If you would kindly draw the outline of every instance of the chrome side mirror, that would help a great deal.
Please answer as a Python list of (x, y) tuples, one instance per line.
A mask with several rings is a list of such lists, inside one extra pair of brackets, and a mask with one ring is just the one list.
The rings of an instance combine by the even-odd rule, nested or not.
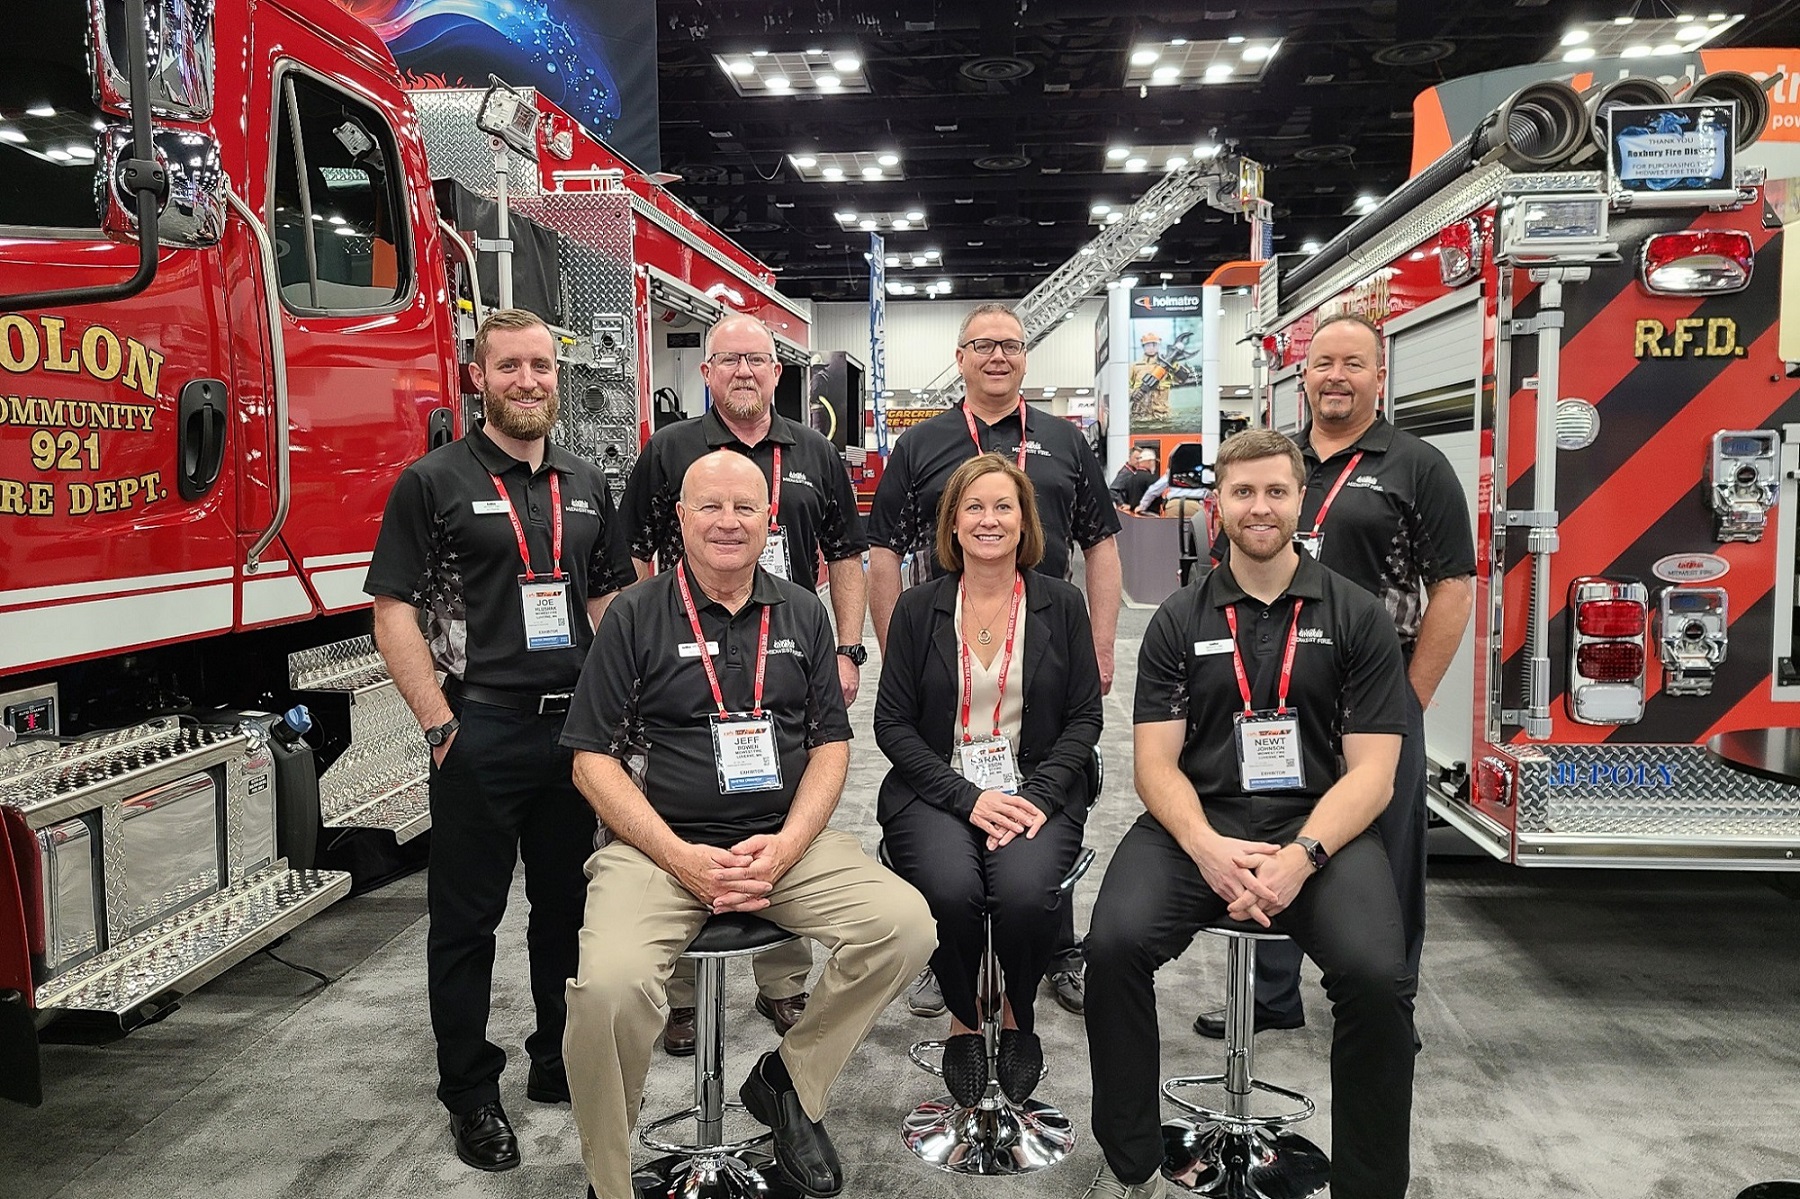
[[(214, 35), (215, 0), (145, 0), (149, 61), (150, 103), (155, 114), (194, 120), (208, 119), (213, 111), (215, 54)], [(97, 102), (106, 111), (123, 113), (129, 110), (130, 93), (124, 34), (126, 16), (124, 0), (87, 0)]]
[[(227, 182), (217, 142), (205, 134), (183, 130), (158, 130), (153, 133), (157, 163), (166, 170), (169, 191), (160, 208), (159, 241), (164, 246), (202, 248), (216, 245), (222, 238), (225, 223)], [(109, 233), (135, 236), (138, 224), (133, 193), (122, 177), (122, 162), (133, 157), (132, 132), (124, 126), (111, 126), (99, 136), (101, 153), (96, 178), (104, 229)]]

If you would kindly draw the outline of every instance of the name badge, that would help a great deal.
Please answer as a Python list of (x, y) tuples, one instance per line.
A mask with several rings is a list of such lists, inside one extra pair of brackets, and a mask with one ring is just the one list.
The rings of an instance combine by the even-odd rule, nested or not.
[[(678, 658), (699, 658), (701, 654), (701, 646), (698, 642), (678, 643)], [(705, 644), (705, 652), (710, 656), (717, 656), (720, 651), (718, 642), (709, 640)]]
[(567, 581), (558, 580), (520, 580), (526, 648), (533, 651), (569, 648), (573, 643)]
[(1315, 560), (1319, 560), (1321, 555), (1324, 536), (1323, 531), (1317, 532), (1296, 532), (1293, 539), (1296, 545), (1312, 556)]
[(471, 509), (474, 514), (504, 514), (509, 511), (508, 503), (498, 499), (472, 500)]
[(1197, 656), (1206, 656), (1230, 653), (1232, 648), (1232, 641), (1227, 638), (1221, 639), (1196, 641), (1193, 646), (1193, 653)]
[(733, 794), (780, 790), (782, 786), (779, 761), (771, 718), (739, 714), (723, 717), (715, 713), (711, 718), (712, 737), (719, 785), (722, 794)]
[(1270, 791), (1297, 789), (1305, 785), (1297, 716), (1290, 708), (1284, 716), (1268, 711), (1236, 714), (1235, 735), (1242, 787), (1247, 794)]
[(1017, 792), (1017, 774), (1010, 742), (1003, 738), (986, 738), (960, 744), (957, 748), (959, 761), (958, 768), (963, 777), (984, 790), (995, 790), (1011, 794)]
[(791, 579), (789, 553), (785, 528), (778, 528), (770, 531), (759, 561), (764, 570), (783, 579)]

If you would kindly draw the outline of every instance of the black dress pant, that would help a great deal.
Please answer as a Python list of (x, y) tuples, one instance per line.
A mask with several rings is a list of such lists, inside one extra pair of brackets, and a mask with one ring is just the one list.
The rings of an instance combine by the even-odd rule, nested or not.
[[(1423, 711), (1411, 686), (1406, 687), (1408, 722), (1398, 765), (1393, 798), (1374, 823), (1387, 854), (1399, 902), (1408, 968), (1415, 978), (1419, 975), (1425, 926), (1428, 813), (1426, 802), (1426, 763)], [(1257, 1009), (1274, 1018), (1303, 1016), (1299, 979), (1302, 950), (1292, 941), (1263, 943), (1258, 949), (1255, 986)]]
[(536, 1025), (524, 1046), (534, 1063), (561, 1070), (566, 982), (575, 975), (586, 891), (584, 864), (593, 851), (597, 817), (572, 783), (572, 751), (557, 745), (564, 718), (464, 701), (460, 706), (461, 725), (442, 767), (431, 771), (432, 836), (428, 882), (428, 999), (438, 1058), (438, 1096), (452, 1114), (463, 1114), (499, 1098), (499, 1080), (507, 1054), (486, 1038), (497, 928), (506, 909), (515, 863), (523, 857), (529, 912), (527, 942)]
[(968, 820), (917, 799), (884, 822), (884, 838), (894, 870), (924, 895), (938, 926), (938, 948), (930, 961), (950, 1013), (971, 1029), (980, 1025), (976, 984), (986, 945), (985, 918), (992, 912), (994, 944), (1014, 1019), (1021, 1031), (1033, 1031), (1035, 992), (1047, 969), (1065, 902), (1058, 888), (1079, 854), (1084, 826), (1066, 812), (1053, 813), (1033, 838), (1018, 837), (995, 851), (986, 850), (986, 833)]
[[(1336, 1021), (1331, 1060), (1332, 1114), (1331, 1193), (1335, 1199), (1401, 1199), (1407, 1190), (1414, 1054), (1411, 1012), (1406, 998), (1413, 984), (1404, 964), (1400, 918), (1380, 839), (1366, 833), (1341, 849), (1327, 867), (1307, 881), (1290, 907), (1273, 919), (1276, 930), (1288, 934), (1321, 966)], [(1148, 1179), (1163, 1162), (1159, 1118), (1160, 1048), (1154, 986), (1155, 971), (1188, 947), (1201, 925), (1222, 915), (1227, 903), (1206, 884), (1194, 862), (1148, 813), (1127, 832), (1115, 852), (1098, 897), (1087, 937), (1086, 1018), (1093, 1077), (1093, 1131), (1115, 1176), (1131, 1184)], [(1223, 834), (1277, 842), (1289, 840), (1305, 818), (1291, 801), (1256, 800), (1276, 812), (1249, 813), (1247, 800), (1207, 802), (1208, 820)]]

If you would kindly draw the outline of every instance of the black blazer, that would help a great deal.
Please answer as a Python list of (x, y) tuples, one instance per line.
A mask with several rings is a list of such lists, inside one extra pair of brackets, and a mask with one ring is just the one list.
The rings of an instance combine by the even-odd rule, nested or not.
[[(892, 615), (874, 712), (876, 741), (892, 765), (879, 790), (877, 820), (883, 822), (916, 800), (924, 800), (966, 819), (981, 792), (950, 764), (959, 721), (961, 678), (954, 614), (960, 574), (949, 574), (903, 592)], [(1099, 672), (1084, 595), (1069, 583), (1027, 569), (1024, 602), (1026, 617), (1023, 661), (1015, 663), (1011, 687), (1022, 665), (1023, 706), (1017, 759), (1022, 796), (1049, 815), (1066, 809), (1079, 823), (1086, 819), (1086, 766), (1102, 729), (1103, 711)]]

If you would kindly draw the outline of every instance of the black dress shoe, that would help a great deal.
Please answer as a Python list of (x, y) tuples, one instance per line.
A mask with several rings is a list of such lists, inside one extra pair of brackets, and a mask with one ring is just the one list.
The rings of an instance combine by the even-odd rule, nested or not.
[(696, 1052), (696, 1009), (689, 1007), (673, 1007), (670, 1011), (665, 1027), (663, 1040), (665, 1052), (672, 1056), (682, 1057), (691, 1056)]
[(465, 1164), (485, 1171), (496, 1172), (517, 1168), (521, 1160), (514, 1132), (500, 1103), (496, 1101), (481, 1106), (466, 1114), (452, 1116), (451, 1124), (457, 1155)]
[[(1277, 1017), (1268, 1015), (1258, 1008), (1253, 1015), (1253, 1032), (1297, 1029), (1305, 1026), (1304, 1013)], [(1223, 1041), (1225, 1034), (1225, 1011), (1221, 1010), (1202, 1013), (1195, 1018), (1193, 1030), (1202, 1037)]]
[(985, 1095), (988, 1081), (988, 1064), (985, 1041), (981, 1033), (955, 1034), (945, 1039), (942, 1057), (943, 1077), (950, 1095), (959, 1106), (966, 1108), (977, 1106)]
[(762, 1055), (740, 1089), (740, 1098), (749, 1114), (772, 1130), (776, 1162), (791, 1183), (807, 1195), (819, 1199), (837, 1195), (843, 1187), (843, 1175), (839, 1157), (823, 1125), (808, 1118), (792, 1085), (777, 1088), (768, 1078), (769, 1060), (775, 1056), (773, 1052)]
[(1013, 1029), (1001, 1029), (997, 1054), (996, 1071), (1002, 1092), (1015, 1104), (1023, 1104), (1029, 1099), (1043, 1075), (1043, 1058), (1041, 1042), (1036, 1034)]
[(529, 1071), (526, 1090), (527, 1097), (534, 1102), (553, 1104), (565, 1104), (571, 1102), (566, 1072), (560, 1068), (549, 1068), (533, 1062)]

